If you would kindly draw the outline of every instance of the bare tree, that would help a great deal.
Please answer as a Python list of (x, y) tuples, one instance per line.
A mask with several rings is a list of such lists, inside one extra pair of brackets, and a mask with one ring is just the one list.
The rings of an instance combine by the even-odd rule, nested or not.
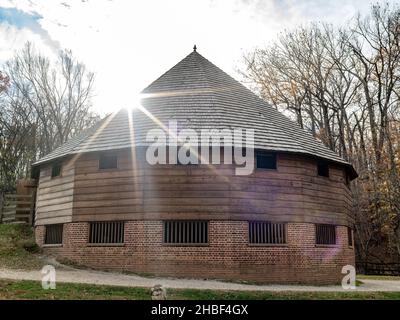
[(57, 62), (54, 67), (49, 59), (36, 52), (30, 43), (27, 43), (24, 49), (5, 65), (14, 89), (13, 95), (9, 96), (11, 100), (23, 97), (29, 107), (29, 112), (33, 111), (36, 117), (40, 138), (40, 144), (39, 156), (48, 153), (55, 147), (63, 143), (76, 133), (88, 125), (88, 121), (92, 123), (89, 110), (94, 76), (92, 72), (87, 72), (85, 66), (74, 59), (70, 51), (61, 51)]
[(387, 4), (384, 6), (376, 5), (372, 7), (370, 15), (364, 18), (358, 15), (352, 28), (349, 37), (345, 37), (345, 42), (352, 51), (352, 68), (346, 70), (355, 76), (360, 81), (366, 106), (368, 110), (369, 123), (375, 158), (379, 166), (382, 151), (387, 134), (389, 115), (395, 107), (398, 111), (398, 104), (399, 100), (398, 91), (399, 83), (400, 79), (398, 74), (400, 59), (400, 12), (398, 8), (393, 9)]
[(61, 51), (57, 61), (53, 62), (36, 51), (31, 44), (27, 43), (24, 48), (5, 64), (5, 72), (1, 74), (4, 79), (0, 78), (0, 88), (2, 88), (0, 104), (2, 111), (0, 117), (0, 150), (2, 169), (1, 168), (3, 184), (12, 185), (17, 177), (26, 176), (29, 172), (31, 163), (36, 159), (50, 152), (76, 134), (96, 121), (99, 117), (91, 111), (91, 97), (94, 78), (93, 73), (87, 71), (83, 64), (75, 60), (70, 51)]
[(324, 24), (315, 24), (299, 27), (292, 31), (282, 33), (277, 42), (264, 49), (258, 49), (244, 57), (247, 68), (242, 73), (246, 79), (254, 84), (262, 97), (275, 107), (295, 117), (300, 126), (309, 130), (329, 147), (354, 164), (361, 177), (351, 185), (355, 200), (354, 213), (356, 221), (358, 255), (364, 260), (373, 259), (385, 259), (380, 252), (385, 252), (394, 259), (400, 259), (400, 210), (399, 205), (400, 191), (399, 180), (400, 170), (399, 159), (400, 81), (400, 11), (399, 6), (386, 5), (372, 5), (370, 14), (364, 17), (358, 15), (343, 29)]

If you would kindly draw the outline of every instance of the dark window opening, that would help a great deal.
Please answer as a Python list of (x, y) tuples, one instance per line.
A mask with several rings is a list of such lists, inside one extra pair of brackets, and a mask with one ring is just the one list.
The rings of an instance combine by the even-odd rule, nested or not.
[(345, 183), (347, 187), (350, 187), (350, 177), (349, 176), (346, 172), (344, 173), (345, 177)]
[(278, 223), (262, 222), (249, 222), (249, 243), (258, 244), (286, 244), (286, 223)]
[(105, 154), (101, 154), (99, 160), (99, 169), (112, 169), (117, 168), (117, 155)]
[(52, 178), (56, 177), (61, 176), (61, 171), (62, 167), (61, 163), (57, 163), (52, 166), (51, 175)]
[(208, 221), (164, 221), (164, 243), (171, 244), (208, 244)]
[(113, 244), (124, 243), (124, 222), (117, 221), (115, 222), (91, 222), (90, 225), (89, 239), (89, 243), (96, 244)]
[(351, 248), (353, 245), (353, 230), (349, 227), (347, 227), (348, 239), (348, 244)]
[(329, 167), (328, 163), (323, 161), (319, 161), (317, 165), (318, 171), (318, 175), (320, 176), (329, 177)]
[(276, 163), (276, 154), (262, 151), (256, 151), (256, 168), (263, 169), (275, 169), (277, 168)]
[(63, 240), (63, 224), (54, 224), (52, 225), (47, 225), (45, 228), (45, 239), (44, 243), (47, 244), (62, 244)]
[(316, 244), (328, 245), (332, 245), (336, 244), (336, 227), (335, 225), (317, 224), (316, 227)]

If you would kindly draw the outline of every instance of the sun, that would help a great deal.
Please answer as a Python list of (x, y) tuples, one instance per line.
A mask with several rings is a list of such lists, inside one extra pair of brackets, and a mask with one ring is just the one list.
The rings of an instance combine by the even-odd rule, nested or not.
[(124, 107), (127, 111), (131, 111), (136, 109), (140, 109), (143, 108), (142, 105), (142, 100), (144, 97), (144, 95), (139, 93), (140, 94), (137, 94), (133, 95), (132, 99), (129, 100), (128, 104)]

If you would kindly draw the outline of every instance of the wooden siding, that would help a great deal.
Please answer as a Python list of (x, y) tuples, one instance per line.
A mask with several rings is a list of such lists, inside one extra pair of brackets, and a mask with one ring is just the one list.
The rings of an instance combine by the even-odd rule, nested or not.
[(144, 152), (137, 151), (135, 165), (132, 164), (132, 156), (129, 150), (118, 150), (118, 169), (98, 170), (98, 153), (81, 154), (70, 169), (63, 167), (63, 177), (50, 179), (50, 167), (42, 170), (39, 187), (37, 224), (63, 222), (70, 221), (72, 212), (72, 221), (80, 221), (186, 219), (203, 219), (268, 220), (280, 222), (298, 222), (329, 223), (348, 225), (352, 222), (351, 212), (352, 200), (350, 191), (345, 184), (343, 167), (330, 165), (330, 178), (317, 176), (316, 160), (297, 155), (277, 154), (277, 170), (255, 170), (253, 174), (248, 176), (236, 176), (233, 165), (218, 165), (214, 166), (200, 165), (168, 165), (150, 166), (144, 160)]
[(67, 161), (62, 162), (61, 176), (51, 178), (51, 170), (52, 166), (48, 165), (41, 167), (39, 181), (37, 190), (35, 224), (37, 225), (65, 223), (72, 221), (73, 194), (75, 170), (74, 167), (74, 163)]

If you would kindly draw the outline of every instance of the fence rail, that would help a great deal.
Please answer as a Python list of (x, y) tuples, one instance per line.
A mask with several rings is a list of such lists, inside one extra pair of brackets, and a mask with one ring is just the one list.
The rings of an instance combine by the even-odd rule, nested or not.
[(400, 263), (375, 263), (365, 262), (360, 264), (362, 267), (364, 274), (369, 275), (387, 275), (400, 276)]
[(27, 223), (32, 224), (33, 215), (34, 209), (34, 195), (28, 195), (9, 194), (1, 195), (0, 193), (0, 223)]

